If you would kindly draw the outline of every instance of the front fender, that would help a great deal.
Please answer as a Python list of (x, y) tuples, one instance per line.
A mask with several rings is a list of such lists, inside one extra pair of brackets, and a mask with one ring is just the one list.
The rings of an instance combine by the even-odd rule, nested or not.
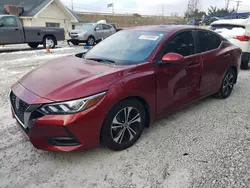
[(143, 99), (147, 104), (149, 108), (150, 119), (151, 123), (155, 118), (156, 114), (156, 94), (155, 96), (156, 90), (155, 79), (155, 75), (153, 70), (147, 70), (149, 71), (140, 72), (136, 72), (116, 82), (110, 86), (109, 90), (109, 94), (113, 96), (115, 99), (116, 103), (117, 103), (125, 99), (132, 97), (137, 97)]

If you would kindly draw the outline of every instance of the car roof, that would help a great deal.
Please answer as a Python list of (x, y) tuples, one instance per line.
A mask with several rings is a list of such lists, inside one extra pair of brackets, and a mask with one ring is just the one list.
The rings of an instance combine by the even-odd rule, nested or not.
[(151, 31), (165, 32), (169, 33), (176, 32), (183, 30), (190, 29), (197, 29), (198, 27), (187, 25), (152, 25), (148, 26), (139, 26), (131, 28), (132, 30), (136, 30)]
[(250, 20), (250, 19), (226, 19), (222, 20), (218, 20), (210, 24), (213, 25), (218, 25), (223, 24), (234, 25), (243, 26), (250, 25), (250, 23), (248, 23)]

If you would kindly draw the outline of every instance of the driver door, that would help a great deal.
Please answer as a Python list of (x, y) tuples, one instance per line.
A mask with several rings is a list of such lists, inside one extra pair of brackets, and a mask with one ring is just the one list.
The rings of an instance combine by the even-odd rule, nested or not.
[(158, 58), (161, 60), (164, 55), (170, 52), (178, 53), (184, 57), (184, 61), (172, 64), (168, 64), (160, 65), (156, 66), (155, 72), (156, 76), (157, 98), (157, 113), (159, 114), (163, 113), (164, 114), (179, 108), (185, 104), (200, 96), (200, 89), (201, 67), (201, 63), (202, 61), (200, 55), (196, 53), (195, 44), (193, 35), (192, 31), (184, 31), (173, 36), (165, 45), (160, 54)]
[(18, 26), (16, 19), (12, 16), (5, 16), (7, 17), (3, 17), (0, 21), (1, 26), (0, 29), (0, 44), (13, 44), (20, 43), (24, 42), (23, 36), (23, 32), (22, 31)]

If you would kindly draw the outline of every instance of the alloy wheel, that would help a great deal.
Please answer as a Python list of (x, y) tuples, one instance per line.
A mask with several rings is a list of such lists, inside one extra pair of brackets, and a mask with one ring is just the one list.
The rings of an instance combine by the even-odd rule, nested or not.
[(111, 130), (111, 134), (113, 141), (119, 144), (124, 144), (129, 142), (133, 140), (140, 131), (140, 128), (142, 125), (141, 115), (137, 109), (133, 107), (127, 107), (125, 108), (124, 108), (117, 113), (112, 122)]
[(223, 88), (222, 90), (225, 96), (229, 95), (232, 91), (233, 89), (235, 78), (234, 79), (234, 74), (231, 72), (229, 72), (226, 76), (223, 82)]
[(94, 42), (95, 42), (93, 38), (91, 36), (88, 40), (88, 44), (92, 46), (93, 44), (94, 46)]

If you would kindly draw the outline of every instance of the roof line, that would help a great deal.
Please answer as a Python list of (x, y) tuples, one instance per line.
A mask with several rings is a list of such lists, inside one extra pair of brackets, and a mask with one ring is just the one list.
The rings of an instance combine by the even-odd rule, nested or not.
[[(38, 15), (52, 3), (56, 0), (52, 0), (46, 4), (43, 8), (36, 13), (33, 17), (37, 18)], [(63, 8), (74, 18), (76, 22), (79, 22), (77, 18), (70, 12), (60, 0), (57, 0), (58, 4), (59, 2), (61, 6), (62, 5)]]
[(76, 22), (79, 22), (77, 18), (76, 19), (75, 15), (73, 15), (71, 11), (69, 11), (67, 7), (61, 2), (61, 0), (56, 0), (59, 2), (60, 2), (60, 3), (64, 8), (65, 9), (66, 9), (69, 14), (73, 16)]
[(38, 15), (51, 4), (54, 0), (52, 0), (46, 4), (43, 8), (36, 13), (33, 17), (37, 18)]

